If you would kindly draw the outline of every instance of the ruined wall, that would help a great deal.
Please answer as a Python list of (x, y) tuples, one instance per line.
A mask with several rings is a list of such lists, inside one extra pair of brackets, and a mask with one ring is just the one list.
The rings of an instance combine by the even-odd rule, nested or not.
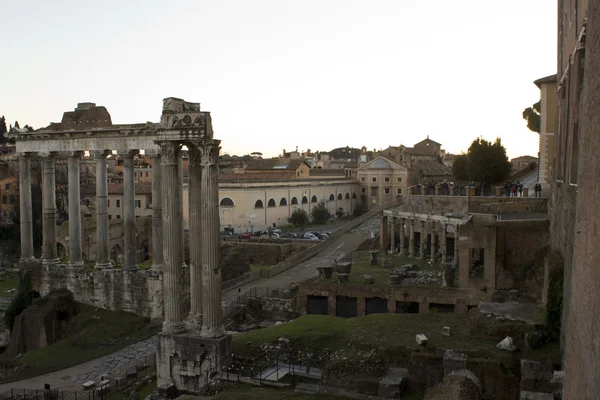
[[(497, 223), (495, 215), (480, 215), (472, 215), (471, 223), (459, 227), (459, 238), (458, 242), (459, 250), (459, 271), (458, 269), (459, 286), (463, 288), (470, 288), (478, 290), (486, 288), (491, 290), (495, 289), (496, 251), (496, 237)], [(484, 249), (484, 270), (482, 276), (471, 276), (471, 267), (472, 259), (471, 255), (472, 249)]]
[(506, 213), (537, 212), (547, 212), (547, 204), (548, 202), (546, 198), (523, 198), (501, 197), (471, 196), (431, 196), (411, 195), (406, 197), (405, 201), (402, 207), (401, 211), (420, 213), (446, 214), (451, 213), (487, 213), (491, 214)]

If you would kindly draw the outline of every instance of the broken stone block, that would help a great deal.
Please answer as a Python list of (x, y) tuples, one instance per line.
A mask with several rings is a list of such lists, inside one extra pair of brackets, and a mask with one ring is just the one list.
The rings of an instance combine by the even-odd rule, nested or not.
[(447, 374), (457, 371), (466, 370), (466, 363), (467, 357), (465, 354), (456, 352), (453, 350), (447, 350), (444, 354), (443, 361), (444, 373)]
[(551, 383), (555, 384), (559, 384), (562, 386), (564, 378), (565, 373), (564, 370), (560, 370), (562, 371), (554, 371), (553, 376)]
[(398, 275), (402, 277), (406, 276), (409, 269), (405, 266), (400, 266), (402, 267), (394, 267), (391, 272), (391, 274)]
[(340, 263), (337, 263), (335, 268), (337, 273), (349, 274), (351, 273), (352, 263), (353, 262), (344, 262)]
[(373, 284), (374, 282), (375, 281), (373, 276), (369, 275), (363, 275), (365, 285), (366, 284)]
[(420, 346), (424, 346), (427, 344), (428, 340), (428, 338), (423, 334), (417, 334), (416, 336), (416, 340), (417, 344), (422, 345)]
[(82, 385), (83, 390), (86, 391), (90, 390), (96, 387), (96, 382), (92, 380), (84, 383)]
[(518, 290), (514, 289), (510, 290), (509, 291), (509, 301), (517, 301), (518, 299), (519, 294)]
[(175, 384), (173, 383), (166, 383), (158, 386), (157, 389), (158, 392), (161, 396), (169, 398), (174, 398), (178, 395), (178, 391)]
[(410, 376), (408, 369), (404, 368), (389, 368), (386, 374), (379, 382), (379, 387), (378, 396), (385, 398), (400, 398), (403, 391)]
[(338, 281), (341, 283), (348, 282), (348, 278), (349, 274), (345, 273), (339, 273), (337, 274), (338, 278)]
[(392, 261), (391, 259), (384, 259), (383, 264), (383, 266), (389, 268), (393, 266)]
[(396, 275), (389, 274), (389, 284), (392, 285), (397, 285), (401, 283), (402, 279), (400, 276)]
[(514, 343), (514, 341), (512, 337), (508, 336), (507, 337), (497, 344), (497, 348), (511, 352), (517, 351), (517, 347)]
[(450, 327), (446, 326), (444, 326), (442, 330), (442, 335), (445, 336), (451, 336), (451, 331)]
[(370, 254), (370, 264), (373, 265), (378, 265), (378, 262), (377, 258), (378, 252), (376, 251), (371, 251)]
[(319, 273), (319, 277), (322, 278), (328, 279), (332, 277), (333, 269), (333, 267), (329, 266), (327, 267), (317, 267), (317, 269)]

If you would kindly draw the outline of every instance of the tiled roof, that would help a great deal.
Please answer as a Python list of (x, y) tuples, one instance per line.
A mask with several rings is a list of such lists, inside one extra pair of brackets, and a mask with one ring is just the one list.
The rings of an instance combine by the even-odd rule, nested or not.
[(427, 175), (445, 175), (452, 176), (452, 169), (444, 164), (439, 163), (435, 162), (425, 161), (421, 161), (413, 164), (413, 169), (417, 169), (421, 171), (422, 174)]
[(340, 177), (344, 176), (344, 170), (340, 168), (336, 169), (325, 169), (313, 168), (309, 170), (309, 176), (331, 176)]
[(246, 171), (254, 171), (277, 170), (297, 170), (305, 160), (304, 158), (274, 158), (270, 159), (256, 159), (249, 162), (246, 168)]
[(227, 182), (250, 181), (258, 181), (281, 180), (285, 180), (294, 179), (296, 176), (294, 171), (288, 171), (285, 170), (281, 171), (269, 172), (268, 174), (262, 173), (252, 172), (248, 172), (243, 174), (227, 173), (221, 173), (219, 177), (219, 182)]

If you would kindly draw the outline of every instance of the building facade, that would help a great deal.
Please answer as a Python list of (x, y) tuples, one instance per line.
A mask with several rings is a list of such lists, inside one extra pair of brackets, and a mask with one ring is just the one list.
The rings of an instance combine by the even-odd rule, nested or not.
[(380, 156), (357, 168), (356, 173), (356, 177), (360, 188), (359, 193), (359, 197), (364, 207), (369, 208), (395, 204), (401, 196), (406, 194), (408, 186), (408, 169), (384, 157)]
[(541, 93), (540, 133), (539, 142), (539, 154), (538, 181), (544, 190), (549, 189), (552, 183), (554, 150), (555, 143), (556, 121), (556, 104), (557, 76), (555, 74), (550, 76), (539, 79), (534, 82), (539, 88)]

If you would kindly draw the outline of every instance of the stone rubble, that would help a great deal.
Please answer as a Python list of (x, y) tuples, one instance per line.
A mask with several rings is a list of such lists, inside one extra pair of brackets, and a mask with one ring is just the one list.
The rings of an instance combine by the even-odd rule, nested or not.
[(428, 338), (423, 334), (417, 334), (416, 336), (416, 340), (417, 344), (422, 345), (420, 346), (424, 346), (427, 344), (428, 340)]
[(514, 343), (514, 341), (512, 337), (508, 336), (496, 345), (497, 348), (511, 352), (517, 351), (517, 347)]

